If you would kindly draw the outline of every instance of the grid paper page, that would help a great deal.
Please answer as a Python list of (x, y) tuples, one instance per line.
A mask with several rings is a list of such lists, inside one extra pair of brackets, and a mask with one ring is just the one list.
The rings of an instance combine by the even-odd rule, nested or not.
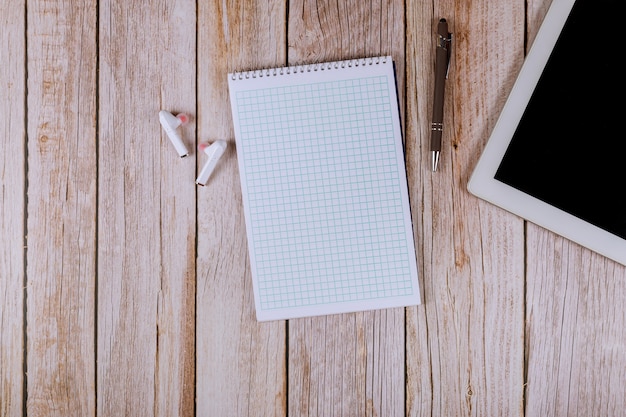
[(419, 291), (403, 154), (392, 61), (383, 63), (288, 74), (229, 79), (256, 305), (258, 320), (282, 319), (306, 316), (419, 304)]

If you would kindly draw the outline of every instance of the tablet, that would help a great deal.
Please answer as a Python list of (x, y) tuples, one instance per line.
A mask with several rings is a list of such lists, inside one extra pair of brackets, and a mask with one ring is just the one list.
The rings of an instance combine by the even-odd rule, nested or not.
[(624, 3), (616, 0), (553, 0), (490, 137), (468, 184), (468, 190), (475, 195), (620, 263), (626, 265), (626, 138), (623, 126), (626, 116), (621, 94), (625, 91), (621, 58), (623, 32), (618, 30), (624, 17)]

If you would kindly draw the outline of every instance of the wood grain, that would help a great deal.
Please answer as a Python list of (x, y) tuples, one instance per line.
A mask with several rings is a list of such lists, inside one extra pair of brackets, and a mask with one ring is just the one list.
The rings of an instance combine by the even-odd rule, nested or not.
[[(256, 2), (236, 1), (213, 1), (199, 3), (198, 29), (198, 137), (200, 142), (212, 142), (218, 139), (228, 140), (228, 147), (207, 185), (198, 189), (197, 330), (197, 416), (286, 416), (287, 393), (285, 353), (286, 349), (285, 321), (261, 323), (256, 321), (240, 183), (227, 85), (227, 72), (285, 65), (285, 28), (286, 10), (283, 1)], [(198, 170), (205, 160), (198, 157)]]
[(27, 229), (28, 233), (27, 268), (27, 396), (26, 412), (30, 415), (63, 416), (95, 415), (95, 344), (96, 208), (96, 38), (96, 9), (94, 4), (85, 3), (78, 7), (70, 1), (30, 1), (27, 8), (27, 73), (28, 109), (32, 109), (27, 116), (28, 160)]
[[(433, 414), (434, 406), (441, 407), (441, 403), (434, 394), (439, 378), (431, 366), (432, 361), (431, 354), (437, 355), (439, 348), (436, 338), (430, 336), (426, 313), (427, 304), (433, 305), (432, 290), (429, 295), (429, 288), (433, 279), (431, 264), (433, 257), (431, 243), (433, 238), (432, 221), (428, 216), (432, 209), (432, 199), (426, 199), (427, 193), (432, 193), (432, 189), (424, 184), (426, 171), (430, 165), (428, 158), (428, 145), (430, 140), (428, 118), (432, 103), (432, 93), (434, 86), (434, 65), (433, 32), (435, 19), (432, 2), (414, 1), (406, 1), (406, 86), (407, 90), (406, 103), (406, 129), (405, 144), (407, 177), (412, 216), (420, 285), (422, 293), (422, 305), (406, 309), (406, 416), (441, 415), (441, 408)], [(452, 88), (449, 82), (446, 87), (449, 95)]]
[(526, 316), (527, 328), (527, 371), (526, 408), (529, 415), (562, 416), (597, 416), (622, 415), (626, 406), (624, 395), (624, 382), (626, 378), (626, 339), (624, 329), (626, 315), (623, 305), (626, 295), (626, 268), (535, 225), (528, 224), (528, 307)]
[(25, 79), (26, 54), (25, 49), (25, 9), (23, 1), (0, 2), (0, 67), (0, 112), (5, 122), (0, 124), (0, 208), (0, 417), (19, 416), (23, 409), (24, 367), (24, 329), (25, 317), (24, 313), (25, 217), (26, 173), (26, 135), (25, 116), (26, 112)]
[[(139, 3), (113, 0), (100, 3), (99, 147), (98, 298), (98, 415), (192, 415), (194, 408), (194, 376), (195, 210), (195, 157), (179, 158), (159, 124), (158, 111), (164, 109), (173, 112), (195, 113), (195, 43), (196, 19), (195, 2), (188, 0), (174, 2), (152, 2), (148, 8)], [(195, 148), (194, 123), (178, 129), (189, 150)]]
[[(160, 154), (161, 166), (158, 189), (160, 196), (160, 256), (161, 272), (157, 300), (156, 403), (155, 416), (190, 416), (194, 414), (195, 402), (195, 295), (196, 200), (194, 159), (196, 144), (195, 130), (196, 86), (196, 2), (191, 0), (164, 2), (160, 11), (161, 21), (152, 48), (156, 49), (153, 67), (160, 79), (154, 90), (159, 89), (160, 107), (173, 113), (184, 112), (190, 116), (190, 122), (180, 127), (179, 131), (190, 152), (189, 161), (178, 159), (164, 131), (160, 129), (161, 139)], [(149, 117), (151, 128), (155, 125), (155, 117)]]
[[(408, 415), (523, 415), (523, 389), (524, 233), (522, 221), (469, 195), (466, 190), (466, 184), (505, 97), (503, 86), (510, 86), (523, 56), (523, 2), (514, 0), (496, 3), (479, 1), (471, 3), (437, 2), (432, 9), (414, 3), (407, 5), (407, 50), (416, 55), (415, 65), (407, 68), (408, 91), (418, 91), (416, 99), (409, 97), (407, 153), (411, 159), (409, 175), (412, 201), (421, 201), (421, 205), (414, 206), (417, 234), (421, 234), (418, 259), (423, 258), (424, 305), (407, 312)], [(429, 173), (427, 121), (431, 113), (430, 103), (434, 70), (434, 33), (439, 17), (447, 17), (453, 34), (452, 59), (446, 91), (444, 142), (440, 171)], [(496, 363), (506, 365), (506, 372), (494, 372)]]
[[(404, 416), (404, 309), (392, 309), (295, 320), (289, 321), (289, 415), (315, 415)], [(404, 9), (400, 2), (384, 1), (365, 2), (357, 1), (322, 1), (294, 0), (289, 3), (288, 41), (289, 65), (382, 55), (391, 55), (395, 61), (401, 108), (401, 118), (404, 118), (404, 30), (403, 21)]]

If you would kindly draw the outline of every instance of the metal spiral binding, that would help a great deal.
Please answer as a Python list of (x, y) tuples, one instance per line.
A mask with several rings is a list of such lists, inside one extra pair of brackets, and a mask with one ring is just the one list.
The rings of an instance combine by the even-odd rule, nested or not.
[(316, 63), (300, 65), (255, 70), (236, 72), (231, 73), (231, 80), (240, 80), (254, 78), (272, 77), (292, 74), (341, 69), (386, 63), (390, 56), (383, 56), (379, 57), (364, 58), (336, 61), (321, 63)]

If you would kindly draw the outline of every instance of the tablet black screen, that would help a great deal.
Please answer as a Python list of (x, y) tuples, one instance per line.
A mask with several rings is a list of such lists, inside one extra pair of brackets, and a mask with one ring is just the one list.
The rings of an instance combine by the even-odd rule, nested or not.
[(626, 137), (623, 129), (626, 124), (626, 115), (622, 101), (625, 79), (621, 65), (624, 32), (620, 28), (623, 21), (625, 2), (614, 0), (577, 0), (570, 14), (496, 174), (496, 179), (614, 234), (626, 239)]

